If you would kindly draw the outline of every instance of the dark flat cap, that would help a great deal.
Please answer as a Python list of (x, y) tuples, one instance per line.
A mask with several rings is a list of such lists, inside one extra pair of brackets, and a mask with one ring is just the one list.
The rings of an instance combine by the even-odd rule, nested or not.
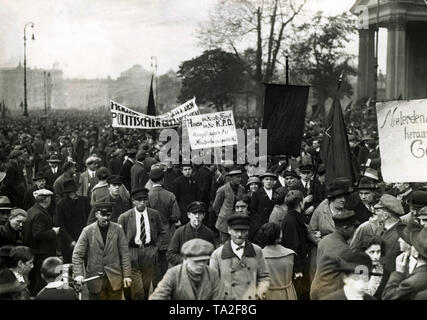
[(133, 158), (134, 157), (136, 156), (137, 150), (135, 149), (127, 149), (126, 151), (126, 155), (128, 155), (128, 156)]
[(380, 199), (378, 203), (374, 206), (374, 209), (384, 209), (388, 211), (393, 213), (398, 216), (401, 216), (405, 214), (401, 201), (397, 199), (397, 198), (393, 196), (388, 194), (383, 194)]
[(149, 191), (147, 188), (143, 187), (139, 187), (134, 189), (133, 188), (131, 195), (134, 200), (139, 200), (137, 201), (144, 200), (148, 200), (149, 196), (148, 195)]
[(207, 213), (206, 203), (198, 201), (195, 201), (191, 203), (187, 206), (187, 212), (196, 213)]
[(119, 175), (112, 175), (108, 177), (106, 181), (107, 181), (108, 184), (122, 184), (123, 182), (123, 180), (121, 176)]
[(69, 193), (77, 191), (78, 187), (78, 186), (72, 178), (71, 180), (64, 181), (62, 193), (63, 194)]
[(149, 178), (152, 180), (158, 181), (164, 177), (164, 170), (161, 168), (155, 168), (151, 170), (149, 174)]
[(372, 261), (368, 255), (364, 252), (360, 252), (352, 249), (346, 249), (341, 255), (336, 258), (337, 263), (336, 266), (336, 270), (342, 272), (349, 274), (354, 274), (365, 275), (367, 278), (371, 275), (378, 275), (372, 272)]
[(184, 257), (189, 258), (193, 260), (209, 260), (211, 255), (214, 250), (214, 248), (213, 244), (205, 240), (199, 238), (195, 238), (186, 242), (182, 245), (181, 252)]
[(227, 220), (227, 222), (228, 226), (234, 229), (244, 229), (249, 230), (250, 226), (250, 217), (244, 214), (232, 214)]
[(312, 172), (313, 170), (313, 166), (311, 165), (300, 165), (299, 167), (299, 171), (302, 172)]
[(96, 211), (107, 212), (112, 212), (113, 203), (109, 202), (98, 202), (93, 205), (96, 210)]

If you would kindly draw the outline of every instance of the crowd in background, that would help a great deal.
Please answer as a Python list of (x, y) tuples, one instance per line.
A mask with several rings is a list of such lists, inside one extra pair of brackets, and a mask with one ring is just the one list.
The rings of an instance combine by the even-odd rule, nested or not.
[[(0, 139), (0, 296), (4, 299), (78, 299), (76, 292), (83, 291), (83, 299), (275, 299), (291, 300), (342, 299), (425, 299), (427, 286), (427, 184), (417, 183), (387, 184), (382, 181), (380, 155), (375, 124), (348, 124), (348, 134), (356, 180), (353, 185), (347, 177), (340, 177), (326, 185), (325, 178), (326, 168), (321, 159), (321, 143), (324, 127), (320, 121), (306, 121), (300, 156), (267, 155), (268, 170), (261, 170), (256, 163), (237, 164), (229, 159), (216, 165), (193, 162), (176, 164), (158, 159), (164, 143), (157, 140), (158, 131), (113, 129), (108, 115), (85, 112), (58, 111), (32, 117), (1, 120)], [(237, 128), (259, 128), (258, 119), (236, 120)], [(71, 265), (69, 276), (64, 276), (64, 268)], [(85, 282), (90, 277), (98, 278)]]

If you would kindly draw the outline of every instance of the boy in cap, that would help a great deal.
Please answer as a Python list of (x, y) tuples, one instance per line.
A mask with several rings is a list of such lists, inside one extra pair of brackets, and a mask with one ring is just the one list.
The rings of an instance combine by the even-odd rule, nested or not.
[(211, 243), (215, 246), (214, 237), (213, 231), (203, 224), (203, 220), (208, 211), (206, 205), (202, 202), (196, 201), (189, 204), (187, 208), (187, 215), (189, 219), (189, 222), (183, 226), (179, 227), (175, 232), (172, 238), (166, 255), (169, 265), (174, 266), (183, 262), (183, 258), (180, 254), (181, 248), (184, 243), (192, 239), (197, 238), (203, 239)]
[(169, 269), (164, 276), (151, 296), (149, 300), (217, 300), (222, 298), (219, 291), (220, 281), (218, 273), (215, 269), (208, 265), (214, 247), (210, 242), (197, 238), (188, 241), (183, 244), (181, 251), (183, 258), (182, 263)]
[(112, 213), (112, 203), (105, 202), (94, 204), (96, 221), (84, 228), (80, 236), (74, 249), (72, 257), (73, 269), (75, 276), (75, 281), (81, 284), (83, 279), (83, 263), (87, 258), (86, 267), (86, 277), (90, 277), (97, 276), (100, 272), (105, 275), (101, 278), (88, 282), (89, 300), (122, 300), (122, 287), (126, 288), (131, 286), (131, 267), (128, 243), (125, 234), (121, 225), (110, 221)]
[(29, 275), (30, 283), (29, 290), (32, 296), (36, 295), (45, 285), (45, 281), (41, 278), (40, 271), (41, 265), (45, 258), (56, 255), (57, 243), (57, 239), (60, 229), (59, 227), (54, 227), (52, 216), (49, 212), (48, 209), (51, 204), (53, 194), (50, 190), (44, 189), (34, 191), (35, 203), (28, 211), (27, 218), (24, 224), (23, 231), (24, 243), (34, 251), (34, 267)]
[[(111, 202), (113, 205), (111, 219), (112, 222), (117, 222), (119, 216), (123, 213), (130, 209), (130, 204), (128, 199), (123, 199), (121, 196), (121, 187), (123, 183), (122, 177), (117, 175), (112, 175), (107, 178), (108, 190), (109, 191), (108, 196), (98, 200), (101, 202)], [(93, 207), (88, 218), (88, 225), (96, 220), (95, 215), (95, 211)]]
[(165, 232), (161, 222), (160, 213), (156, 210), (148, 207), (148, 189), (142, 187), (136, 188), (132, 191), (132, 199), (134, 207), (119, 216), (118, 223), (122, 226), (128, 242), (132, 268), (132, 281), (131, 294), (133, 300), (147, 300), (156, 265), (159, 242), (159, 237)]
[(210, 265), (213, 269), (217, 270), (220, 276), (220, 298), (226, 300), (249, 300), (264, 299), (270, 283), (270, 276), (266, 262), (260, 247), (248, 241), (248, 237), (250, 224), (250, 219), (247, 215), (241, 214), (233, 214), (227, 219), (228, 229), (231, 238), (214, 251), (210, 260)]

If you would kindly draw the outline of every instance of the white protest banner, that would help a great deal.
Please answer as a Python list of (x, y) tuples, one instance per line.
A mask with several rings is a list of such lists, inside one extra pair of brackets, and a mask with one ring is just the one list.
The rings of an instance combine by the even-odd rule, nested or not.
[(225, 146), (232, 145), (236, 145), (238, 142), (234, 118), (232, 111), (225, 111), (221, 112), (191, 116), (187, 117), (185, 122), (187, 127), (190, 144), (192, 149), (200, 149)]
[(427, 182), (427, 99), (422, 100), (400, 101), (394, 101), (376, 104), (379, 134), (379, 141), (381, 161), (381, 172), (385, 182)]
[(156, 129), (171, 128), (181, 126), (183, 118), (189, 115), (195, 115), (199, 114), (199, 110), (195, 102), (195, 98), (194, 98), (164, 114), (157, 116), (151, 116), (135, 111), (116, 102), (110, 100), (110, 110), (112, 118), (112, 127), (140, 129)]

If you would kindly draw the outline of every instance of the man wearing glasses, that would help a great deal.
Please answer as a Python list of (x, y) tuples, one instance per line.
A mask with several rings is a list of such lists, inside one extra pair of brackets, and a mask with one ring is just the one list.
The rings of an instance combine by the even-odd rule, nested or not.
[(95, 211), (96, 221), (84, 228), (78, 240), (73, 253), (72, 260), (75, 277), (75, 282), (81, 283), (83, 279), (83, 262), (87, 256), (86, 273), (86, 278), (96, 276), (101, 272), (105, 275), (101, 278), (88, 282), (89, 300), (122, 300), (122, 288), (130, 287), (131, 283), (131, 265), (128, 245), (124, 231), (120, 225), (111, 221), (112, 209), (112, 203), (94, 203)]

